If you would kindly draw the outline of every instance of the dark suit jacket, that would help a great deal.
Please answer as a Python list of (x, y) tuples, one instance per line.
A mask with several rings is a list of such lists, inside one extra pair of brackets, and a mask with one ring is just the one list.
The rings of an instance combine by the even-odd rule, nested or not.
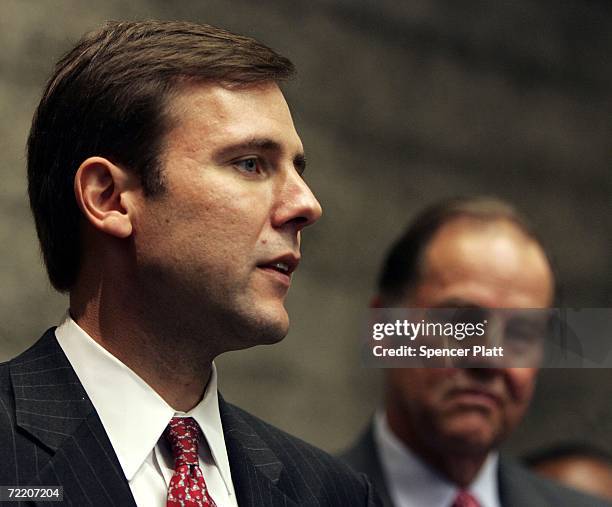
[[(574, 490), (563, 487), (553, 482), (537, 476), (513, 460), (500, 455), (498, 476), (500, 501), (503, 507), (610, 507), (609, 503), (580, 493)], [(384, 507), (395, 507), (390, 498), (374, 438), (371, 424), (358, 441), (344, 453), (340, 457), (358, 471), (368, 475), (383, 502)]]
[[(15, 359), (0, 365), (0, 486), (32, 485), (63, 486), (64, 505), (83, 506), (135, 506), (131, 491), (96, 411), (50, 329), (36, 344)], [(378, 506), (367, 480), (325, 453), (273, 427), (220, 399), (221, 416), (233, 480), (240, 507), (293, 506)], [(21, 505), (61, 505), (31, 502)]]

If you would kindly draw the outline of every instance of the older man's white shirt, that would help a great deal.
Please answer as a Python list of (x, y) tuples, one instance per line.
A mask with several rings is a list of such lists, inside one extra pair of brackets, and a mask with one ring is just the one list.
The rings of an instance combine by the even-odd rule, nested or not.
[[(391, 499), (396, 507), (450, 507), (460, 490), (458, 486), (443, 477), (427, 465), (399, 440), (389, 426), (385, 413), (381, 411), (374, 416), (374, 439), (378, 452)], [(466, 490), (479, 502), (481, 507), (501, 507), (498, 484), (498, 453), (491, 453), (481, 468), (478, 474)]]

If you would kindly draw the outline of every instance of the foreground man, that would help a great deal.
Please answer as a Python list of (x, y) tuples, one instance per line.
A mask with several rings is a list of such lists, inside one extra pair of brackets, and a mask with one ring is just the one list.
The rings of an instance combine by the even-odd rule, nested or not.
[[(386, 369), (385, 386), (385, 409), (375, 416), (373, 423), (362, 437), (343, 457), (356, 469), (369, 475), (387, 506), (400, 507), (512, 507), (601, 505), (596, 501), (538, 478), (510, 460), (499, 455), (496, 449), (521, 420), (531, 399), (537, 371), (532, 368), (514, 368), (420, 369)], [(476, 308), (545, 308), (552, 304), (554, 289), (553, 274), (545, 251), (526, 223), (509, 205), (493, 199), (475, 198), (443, 202), (425, 211), (415, 220), (389, 253), (379, 281), (379, 294), (374, 301), (375, 307)]]
[(54, 287), (70, 294), (70, 311), (57, 329), (50, 329), (32, 348), (0, 368), (0, 486), (63, 486), (64, 505), (179, 506), (374, 505), (368, 482), (332, 458), (223, 401), (218, 395), (214, 357), (224, 352), (282, 340), (289, 327), (284, 301), (300, 257), (300, 231), (320, 218), (321, 207), (302, 178), (305, 165), (303, 149), (279, 84), (293, 72), (292, 63), (256, 41), (212, 27), (185, 22), (112, 22), (87, 36), (58, 63), (35, 115), (28, 146), (29, 196), (48, 273)]

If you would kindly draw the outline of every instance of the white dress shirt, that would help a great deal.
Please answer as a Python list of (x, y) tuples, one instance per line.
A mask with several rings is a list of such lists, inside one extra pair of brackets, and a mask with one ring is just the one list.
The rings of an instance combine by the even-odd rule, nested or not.
[[(396, 507), (450, 507), (460, 490), (458, 486), (444, 478), (418, 458), (409, 448), (402, 443), (389, 427), (386, 415), (383, 411), (379, 411), (374, 417), (374, 440), (379, 453), (384, 475), (391, 499)], [(489, 455), (472, 483), (465, 489), (484, 507), (501, 507), (499, 496), (497, 473), (498, 467), (498, 454), (494, 452)]]
[(170, 448), (162, 434), (172, 417), (193, 417), (201, 427), (205, 440), (199, 444), (199, 462), (210, 494), (218, 507), (238, 507), (233, 485), (218, 405), (217, 372), (213, 362), (211, 375), (202, 401), (188, 413), (177, 412), (171, 407), (140, 377), (95, 341), (67, 314), (55, 332), (57, 339), (94, 406), (100, 418), (128, 482), (138, 507), (165, 507), (169, 482), (174, 472), (174, 462)]

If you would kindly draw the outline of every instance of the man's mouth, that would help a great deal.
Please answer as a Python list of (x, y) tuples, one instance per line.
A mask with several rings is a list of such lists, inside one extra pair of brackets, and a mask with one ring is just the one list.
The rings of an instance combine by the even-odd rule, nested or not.
[(485, 389), (473, 388), (465, 388), (461, 389), (455, 389), (450, 394), (450, 398), (454, 401), (464, 405), (480, 406), (495, 409), (499, 408), (503, 403), (502, 397), (492, 392)]
[(268, 266), (272, 269), (274, 269), (282, 273), (289, 275), (290, 273), (290, 269), (288, 264), (283, 262), (278, 262)]
[(298, 266), (300, 259), (297, 255), (289, 254), (277, 258), (270, 261), (259, 264), (257, 267), (266, 271), (273, 272), (278, 277), (277, 273), (281, 275), (280, 279), (287, 283), (289, 283), (292, 274)]

